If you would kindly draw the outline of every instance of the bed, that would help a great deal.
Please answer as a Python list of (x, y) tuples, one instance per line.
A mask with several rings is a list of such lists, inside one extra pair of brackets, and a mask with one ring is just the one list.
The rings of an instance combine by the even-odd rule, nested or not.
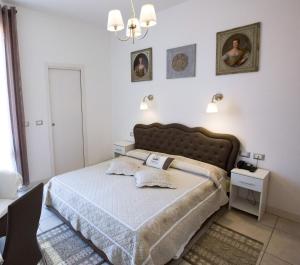
[[(46, 205), (54, 209), (77, 231), (97, 248), (101, 250), (112, 264), (119, 265), (135, 264), (139, 265), (166, 264), (171, 260), (180, 257), (185, 247), (204, 222), (228, 202), (224, 187), (225, 177), (220, 175), (212, 179), (209, 174), (200, 174), (192, 169), (201, 162), (201, 169), (219, 172), (224, 171), (226, 175), (233, 168), (239, 149), (239, 141), (232, 135), (212, 133), (202, 128), (191, 128), (178, 124), (162, 125), (157, 123), (149, 125), (138, 125), (134, 126), (135, 148), (145, 153), (161, 153), (170, 155), (176, 160), (168, 170), (177, 189), (145, 188), (136, 188), (134, 177), (119, 175), (109, 175), (105, 173), (111, 162), (107, 161), (96, 165), (57, 176), (50, 180), (46, 187)], [(139, 157), (127, 156), (122, 159), (139, 163), (142, 168), (144, 161)], [(190, 165), (191, 162), (191, 167), (181, 167), (178, 165)]]

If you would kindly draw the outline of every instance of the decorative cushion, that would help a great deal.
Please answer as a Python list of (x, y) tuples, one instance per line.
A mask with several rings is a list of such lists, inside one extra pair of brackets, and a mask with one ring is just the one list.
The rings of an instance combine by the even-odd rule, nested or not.
[(164, 170), (154, 168), (150, 168), (144, 167), (144, 168), (136, 172), (135, 177), (136, 182), (136, 186), (140, 188), (143, 187), (154, 187), (154, 186), (166, 188), (175, 188), (172, 184), (170, 180), (170, 177), (168, 172)]
[(122, 158), (117, 158), (112, 160), (110, 166), (106, 172), (106, 174), (125, 175), (129, 176), (133, 176), (139, 169), (140, 166), (137, 162), (133, 161), (129, 161), (121, 157)]
[(0, 199), (12, 199), (12, 200), (17, 198), (17, 192), (18, 188), (22, 185), (22, 177), (16, 172), (4, 171), (0, 171)]
[(151, 167), (155, 167), (155, 168), (167, 170), (170, 166), (174, 159), (168, 156), (156, 154), (150, 154), (144, 164)]

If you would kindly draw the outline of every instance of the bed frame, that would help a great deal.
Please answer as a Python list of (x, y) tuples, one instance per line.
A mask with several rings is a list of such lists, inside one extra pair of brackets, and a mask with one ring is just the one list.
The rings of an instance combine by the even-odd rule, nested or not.
[[(239, 151), (240, 143), (239, 141), (234, 135), (214, 133), (207, 130), (201, 127), (190, 128), (186, 126), (176, 123), (165, 125), (154, 123), (149, 125), (138, 124), (134, 126), (135, 148), (183, 156), (215, 165), (226, 170), (229, 176), (231, 170), (234, 166)], [(166, 264), (168, 265), (178, 265), (182, 260), (182, 258), (207, 230), (213, 222), (217, 220), (226, 210), (228, 206), (223, 206), (203, 223), (201, 227), (196, 233), (185, 248), (179, 259), (172, 260)], [(50, 206), (49, 209), (52, 211), (60, 218), (84, 241), (89, 245), (110, 264), (111, 264), (103, 251), (99, 250), (92, 242), (83, 237), (79, 231), (74, 230), (70, 223), (65, 218), (61, 216), (59, 212)]]

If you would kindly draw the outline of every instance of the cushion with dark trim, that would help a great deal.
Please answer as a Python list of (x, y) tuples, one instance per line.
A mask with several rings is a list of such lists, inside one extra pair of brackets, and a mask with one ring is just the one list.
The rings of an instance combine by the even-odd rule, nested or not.
[(150, 154), (144, 164), (148, 166), (156, 168), (161, 169), (167, 170), (170, 166), (174, 159), (174, 158), (169, 157), (167, 156), (156, 154)]

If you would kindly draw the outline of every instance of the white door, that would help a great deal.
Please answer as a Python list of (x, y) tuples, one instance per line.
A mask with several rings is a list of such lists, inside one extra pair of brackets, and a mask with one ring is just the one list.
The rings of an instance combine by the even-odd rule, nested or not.
[(53, 148), (55, 175), (63, 173), (84, 167), (84, 151), (83, 128), (82, 103), (81, 74), (80, 70), (56, 69), (51, 68), (49, 71), (49, 82), (51, 111)]

